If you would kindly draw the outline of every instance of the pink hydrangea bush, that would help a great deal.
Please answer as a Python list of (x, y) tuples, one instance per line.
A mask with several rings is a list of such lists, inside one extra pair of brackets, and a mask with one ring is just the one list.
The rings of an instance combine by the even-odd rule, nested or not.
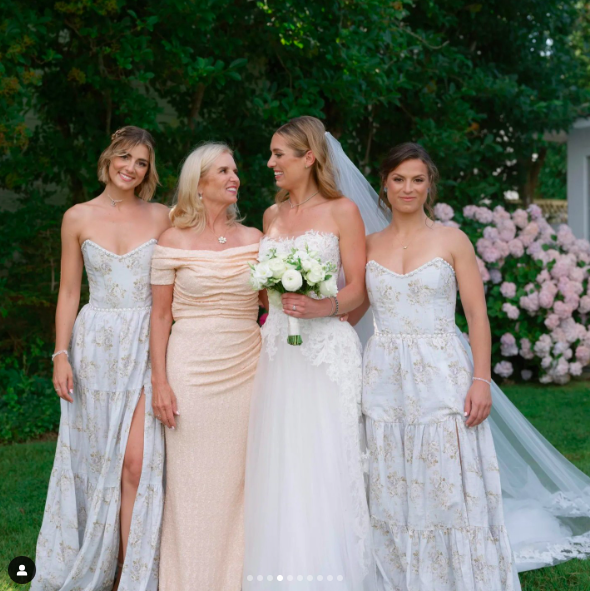
[[(441, 224), (461, 228), (475, 244), (479, 269), (486, 288), (486, 295), (493, 336), (493, 370), (496, 375), (503, 378), (537, 379), (543, 383), (566, 383), (574, 376), (579, 376), (590, 361), (590, 242), (575, 237), (568, 225), (561, 225), (556, 231), (545, 219), (540, 208), (534, 204), (526, 210), (518, 209), (510, 214), (502, 205), (492, 209), (482, 206), (470, 205), (457, 213), (448, 204), (440, 203), (434, 207), (435, 216)], [(466, 326), (464, 318), (460, 315), (457, 322), (465, 332)]]

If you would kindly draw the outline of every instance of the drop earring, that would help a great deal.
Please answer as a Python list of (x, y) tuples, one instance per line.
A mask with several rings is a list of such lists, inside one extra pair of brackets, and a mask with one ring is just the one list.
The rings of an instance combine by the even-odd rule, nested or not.
[(203, 197), (201, 193), (198, 193), (198, 196), (201, 201)]

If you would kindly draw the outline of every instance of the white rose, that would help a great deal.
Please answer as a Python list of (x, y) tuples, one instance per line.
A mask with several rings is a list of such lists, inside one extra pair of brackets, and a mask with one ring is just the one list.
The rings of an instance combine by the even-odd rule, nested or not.
[(260, 291), (262, 288), (262, 284), (259, 278), (255, 276), (251, 276), (249, 282), (254, 291)]
[(257, 278), (266, 279), (272, 277), (273, 273), (270, 267), (269, 262), (264, 261), (256, 265), (254, 273)]
[(299, 259), (303, 262), (304, 260), (308, 260), (310, 258), (308, 253), (306, 251), (302, 250), (298, 250), (294, 253), (293, 258), (295, 259)]
[(308, 257), (308, 258), (301, 260), (301, 264), (303, 271), (307, 271), (311, 270), (312, 266), (314, 265), (315, 261)]
[(309, 271), (306, 275), (307, 281), (311, 284), (315, 284), (324, 280), (325, 276), (325, 273), (322, 266), (318, 263), (314, 261)]
[(325, 297), (332, 297), (337, 295), (338, 291), (336, 278), (333, 274), (329, 279), (321, 282), (319, 288), (320, 294)]
[(288, 291), (294, 292), (301, 288), (303, 283), (303, 279), (301, 273), (294, 269), (288, 269), (283, 275), (281, 281), (284, 288)]
[(285, 263), (282, 259), (278, 258), (274, 258), (268, 262), (269, 267), (272, 273), (272, 275), (275, 279), (279, 279), (283, 274), (286, 271), (287, 267)]
[(277, 291), (271, 289), (267, 290), (269, 305), (279, 308), (282, 308), (282, 299), (281, 294)]

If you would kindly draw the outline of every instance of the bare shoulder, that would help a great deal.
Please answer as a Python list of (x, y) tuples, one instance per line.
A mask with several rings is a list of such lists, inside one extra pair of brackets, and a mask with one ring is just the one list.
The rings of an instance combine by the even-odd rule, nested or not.
[(174, 227), (170, 227), (163, 232), (160, 236), (158, 240), (158, 245), (166, 247), (183, 249), (184, 245), (185, 235), (185, 230)]
[(243, 239), (246, 244), (250, 244), (258, 242), (264, 234), (260, 230), (254, 227), (244, 226), (246, 225), (239, 224), (240, 231), (242, 235)]
[(337, 199), (332, 199), (331, 204), (332, 210), (335, 216), (341, 217), (356, 216), (361, 216), (357, 205), (350, 199), (346, 197), (342, 197)]
[(162, 219), (169, 218), (170, 208), (162, 203), (154, 202), (148, 202), (150, 212), (155, 216)]
[(467, 235), (461, 230), (457, 228), (445, 226), (436, 223), (435, 227), (436, 231), (442, 240), (443, 240), (451, 247), (463, 248), (468, 245), (471, 245), (471, 242)]
[(275, 203), (266, 209), (263, 215), (263, 228), (266, 230), (273, 222), (277, 216), (279, 212), (279, 204)]
[(63, 224), (64, 228), (79, 228), (84, 225), (84, 223), (92, 219), (93, 213), (95, 206), (92, 205), (92, 201), (78, 204), (71, 207), (64, 213), (63, 220)]
[(381, 242), (384, 236), (384, 232), (382, 229), (381, 231), (370, 234), (366, 236), (366, 240), (367, 248), (371, 247), (376, 246)]

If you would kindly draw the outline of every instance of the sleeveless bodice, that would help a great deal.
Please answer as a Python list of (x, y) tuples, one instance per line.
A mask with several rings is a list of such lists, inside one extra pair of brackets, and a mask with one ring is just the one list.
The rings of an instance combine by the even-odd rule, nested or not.
[(416, 336), (455, 332), (456, 282), (453, 267), (443, 259), (438, 257), (407, 274), (398, 274), (371, 260), (367, 265), (366, 285), (374, 316), (375, 334), (412, 335)]
[(89, 306), (94, 309), (105, 310), (138, 309), (146, 309), (151, 306), (152, 300), (150, 282), (150, 271), (153, 248), (157, 241), (152, 239), (129, 252), (123, 255), (117, 255), (87, 239), (82, 245), (82, 251), (89, 284), (90, 294)]

